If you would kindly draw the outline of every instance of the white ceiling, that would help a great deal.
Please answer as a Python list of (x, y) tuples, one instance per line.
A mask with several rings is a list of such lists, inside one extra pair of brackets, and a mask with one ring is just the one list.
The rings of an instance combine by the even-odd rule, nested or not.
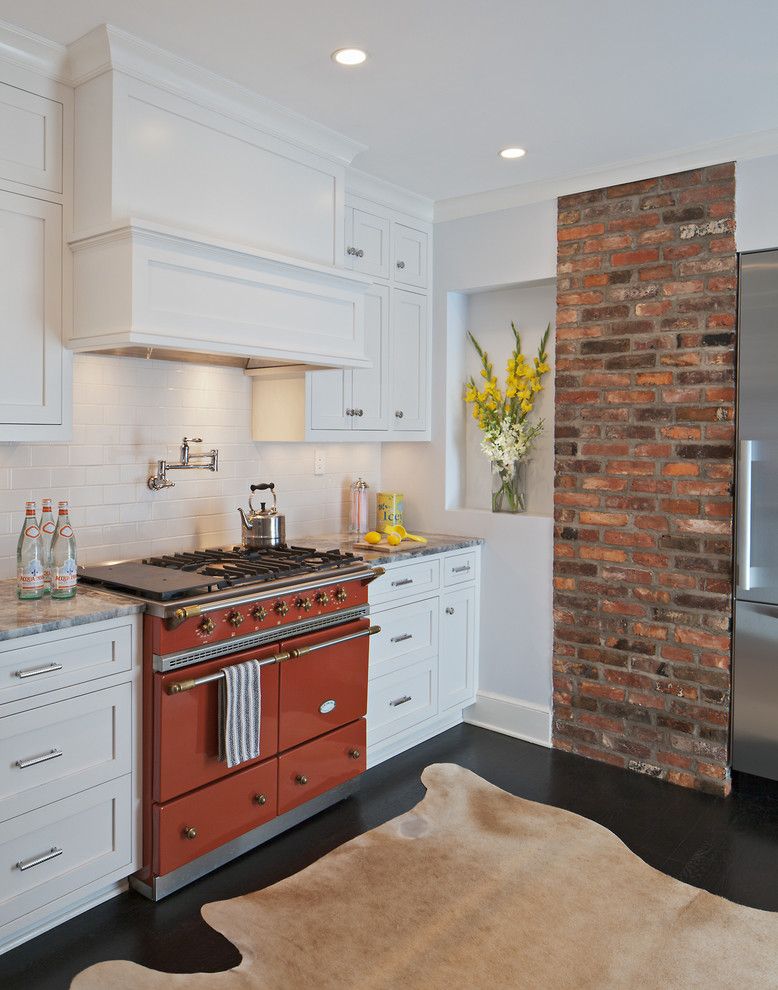
[[(106, 21), (204, 66), (368, 145), (354, 165), (436, 200), (607, 168), (626, 161), (669, 156), (679, 150), (778, 127), (778, 2), (771, 0), (509, 0), (219, 0), (0, 0), (0, 18), (65, 45)], [(371, 56), (363, 67), (344, 70), (329, 59), (332, 50), (348, 45), (363, 46)], [(500, 160), (497, 150), (511, 143), (527, 148), (526, 158), (511, 162)]]

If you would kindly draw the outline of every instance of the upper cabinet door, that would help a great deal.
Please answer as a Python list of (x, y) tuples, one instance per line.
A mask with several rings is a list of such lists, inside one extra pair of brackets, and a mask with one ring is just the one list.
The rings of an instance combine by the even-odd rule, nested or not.
[(373, 365), (370, 369), (355, 369), (352, 373), (352, 401), (354, 413), (352, 430), (384, 430), (388, 429), (389, 380), (389, 287), (376, 285), (365, 295), (365, 350)]
[(412, 228), (396, 221), (393, 232), (394, 250), (394, 275), (396, 283), (401, 283), (422, 288), (426, 288), (428, 284), (428, 236), (426, 232)]
[(426, 429), (427, 389), (427, 296), (396, 288), (392, 298), (390, 354), (390, 383), (392, 398), (390, 417), (395, 431), (417, 431)]
[[(0, 192), (0, 299), (3, 305), (0, 332), (3, 360), (0, 366), (0, 424), (48, 425), (62, 423), (62, 386), (63, 364), (62, 333), (62, 226), (61, 207), (22, 195)], [(7, 430), (3, 432), (3, 439), (12, 439)]]
[(350, 430), (353, 422), (353, 410), (351, 406), (352, 372), (341, 370), (309, 372), (310, 392), (310, 430)]
[(62, 136), (63, 106), (59, 103), (0, 82), (0, 177), (43, 190), (62, 193)]
[(389, 278), (389, 246), (390, 224), (389, 220), (355, 208), (347, 211), (351, 214), (350, 221), (347, 217), (346, 234), (346, 245), (347, 263), (356, 270), (372, 277)]

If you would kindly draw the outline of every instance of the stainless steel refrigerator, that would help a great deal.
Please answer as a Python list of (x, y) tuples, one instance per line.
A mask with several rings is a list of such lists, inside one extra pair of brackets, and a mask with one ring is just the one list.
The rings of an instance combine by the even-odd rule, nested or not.
[(778, 250), (741, 254), (740, 263), (738, 338), (738, 453), (736, 499), (736, 547), (734, 631), (732, 761), (735, 770), (778, 780)]

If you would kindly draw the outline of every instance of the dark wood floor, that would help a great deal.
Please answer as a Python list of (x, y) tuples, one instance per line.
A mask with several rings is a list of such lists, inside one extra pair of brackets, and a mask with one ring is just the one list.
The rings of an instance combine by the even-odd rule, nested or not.
[(6, 990), (65, 990), (76, 972), (97, 961), (122, 958), (169, 972), (221, 971), (238, 965), (240, 957), (235, 947), (201, 921), (199, 908), (208, 902), (237, 896), (270, 885), (310, 864), (336, 846), (409, 809), (424, 796), (419, 773), (431, 762), (452, 762), (468, 768), (506, 790), (523, 797), (572, 810), (608, 827), (649, 864), (682, 880), (752, 907), (778, 911), (778, 798), (753, 778), (745, 778), (729, 800), (695, 793), (645, 777), (463, 724), (366, 773), (360, 793), (156, 905), (128, 892), (0, 957), (0, 988)]

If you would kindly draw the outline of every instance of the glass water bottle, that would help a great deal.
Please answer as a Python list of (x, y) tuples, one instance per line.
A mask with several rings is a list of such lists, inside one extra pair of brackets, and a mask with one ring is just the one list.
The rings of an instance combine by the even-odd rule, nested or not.
[(36, 517), (36, 502), (27, 500), (25, 508), (25, 517), (17, 546), (17, 595), (20, 600), (41, 599), (44, 594), (44, 572), (45, 566), (44, 553), (40, 530)]
[(58, 520), (51, 550), (51, 597), (57, 599), (65, 599), (74, 597), (76, 593), (77, 575), (76, 541), (69, 518), (68, 501), (60, 501), (58, 507)]
[(39, 524), (43, 549), (44, 579), (44, 593), (49, 595), (51, 588), (51, 548), (56, 526), (52, 508), (52, 498), (44, 498), (42, 504), (42, 512)]

